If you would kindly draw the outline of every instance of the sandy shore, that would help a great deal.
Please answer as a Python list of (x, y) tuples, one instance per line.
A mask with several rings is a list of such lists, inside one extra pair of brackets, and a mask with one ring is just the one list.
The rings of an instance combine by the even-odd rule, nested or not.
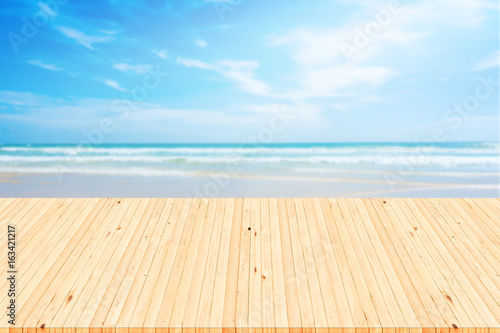
[(34, 174), (4, 173), (0, 176), (0, 197), (499, 197), (499, 185), (463, 185), (451, 183), (444, 184), (438, 183), (414, 183), (390, 184), (381, 180), (368, 179), (328, 178), (308, 178), (288, 176), (276, 177), (250, 177), (246, 176), (230, 177), (167, 177), (163, 176), (159, 177), (75, 174), (65, 174), (58, 176), (50, 174)]

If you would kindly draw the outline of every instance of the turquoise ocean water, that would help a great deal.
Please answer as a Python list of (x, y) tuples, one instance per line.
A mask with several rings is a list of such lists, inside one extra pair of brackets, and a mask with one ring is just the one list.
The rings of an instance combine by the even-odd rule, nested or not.
[(148, 176), (202, 176), (217, 172), (237, 172), (244, 175), (255, 175), (301, 177), (323, 177), (330, 174), (349, 174), (353, 177), (375, 177), (388, 174), (407, 179), (418, 177), (435, 177), (444, 179), (455, 178), (459, 181), (477, 182), (483, 184), (498, 184), (499, 162), (499, 143), (453, 143), (431, 144), (407, 143), (321, 143), (301, 144), (284, 143), (280, 144), (252, 145), (248, 144), (204, 144), (116, 145), (83, 146), (69, 145), (0, 145), (0, 173), (30, 173), (45, 174), (64, 173)]

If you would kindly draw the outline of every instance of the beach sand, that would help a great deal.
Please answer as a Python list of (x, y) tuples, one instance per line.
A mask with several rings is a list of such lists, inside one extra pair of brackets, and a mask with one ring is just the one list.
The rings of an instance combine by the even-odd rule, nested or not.
[(103, 175), (87, 174), (38, 174), (0, 173), (0, 197), (499, 197), (500, 187), (493, 185), (478, 185), (446, 183), (410, 182), (398, 184), (390, 184), (385, 181), (368, 177), (350, 178), (308, 178), (289, 175), (279, 176), (250, 176), (240, 175), (228, 177), (217, 176), (150, 176)]

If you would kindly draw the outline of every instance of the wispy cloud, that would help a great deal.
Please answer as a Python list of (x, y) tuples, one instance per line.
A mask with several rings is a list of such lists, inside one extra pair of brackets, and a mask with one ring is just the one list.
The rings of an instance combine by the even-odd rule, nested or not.
[(8, 105), (21, 106), (35, 106), (44, 105), (48, 103), (59, 103), (62, 102), (58, 99), (53, 98), (35, 94), (28, 92), (6, 91), (0, 91), (0, 103)]
[(473, 70), (477, 71), (481, 71), (487, 69), (497, 67), (499, 66), (499, 62), (500, 54), (499, 50), (498, 50), (491, 53), (485, 57), (476, 62), (476, 63), (473, 68)]
[(29, 60), (28, 63), (45, 69), (53, 71), (61, 71), (65, 70), (65, 69), (52, 64), (48, 64), (43, 62), (40, 60)]
[(141, 74), (145, 74), (151, 67), (150, 65), (132, 65), (124, 63), (116, 63), (113, 65), (113, 69), (114, 68), (125, 73)]
[(350, 29), (323, 29), (315, 27), (298, 27), (282, 35), (271, 36), (270, 40), (271, 46), (284, 46), (290, 50), (290, 56), (297, 66), (297, 72), (295, 81), (298, 86), (284, 93), (283, 97), (304, 99), (324, 97), (336, 97), (348, 90), (380, 86), (399, 73), (395, 70), (379, 64), (375, 65), (370, 63), (372, 53), (368, 51), (364, 58), (354, 62), (347, 61), (339, 46), (342, 42), (351, 38)]
[(117, 90), (125, 92), (128, 90), (119, 85), (119, 83), (113, 80), (103, 79), (105, 80), (102, 80), (105, 84)]
[(164, 49), (160, 50), (153, 50), (153, 53), (157, 55), (159, 57), (163, 59), (166, 59), (169, 55), (168, 50)]
[(199, 60), (195, 60), (178, 57), (177, 62), (182, 65), (188, 67), (192, 67), (216, 72), (226, 78), (238, 84), (239, 87), (245, 91), (252, 94), (268, 96), (270, 95), (269, 88), (267, 84), (255, 78), (255, 71), (259, 66), (259, 62), (255, 61), (244, 61), (224, 60), (220, 60), (212, 64), (207, 63)]
[(19, 110), (11, 112), (0, 113), (0, 121), (20, 122), (25, 125), (29, 124), (41, 128), (68, 129), (81, 130), (88, 126), (92, 126), (104, 117), (108, 117), (120, 123), (121, 128), (125, 131), (132, 129), (147, 130), (149, 134), (154, 133), (158, 135), (164, 135), (166, 126), (175, 129), (179, 122), (187, 126), (212, 127), (217, 128), (224, 125), (251, 126), (259, 125), (263, 118), (261, 116), (249, 113), (244, 116), (226, 112), (222, 110), (170, 108), (164, 105), (137, 102), (127, 113), (126, 119), (122, 116), (123, 107), (116, 109), (116, 100), (91, 98), (63, 100), (25, 92), (18, 92), (0, 91), (0, 102), (15, 106)]
[(53, 17), (57, 16), (57, 14), (47, 3), (43, 2), (38, 2), (39, 7), (48, 15), (52, 17)]
[(91, 50), (96, 50), (93, 48), (93, 44), (98, 43), (108, 42), (109, 41), (114, 40), (114, 37), (108, 36), (90, 36), (72, 28), (67, 27), (63, 26), (60, 26), (56, 28), (63, 33), (67, 37), (72, 39), (76, 41), (80, 44)]
[[(299, 98), (334, 97), (348, 89), (355, 92), (382, 85), (401, 73), (398, 69), (392, 68), (395, 64), (388, 60), (402, 50), (406, 55), (410, 49), (422, 52), (431, 52), (425, 43), (427, 38), (439, 32), (438, 26), (443, 25), (460, 27), (478, 25), (488, 16), (492, 9), (498, 9), (498, 4), (488, 0), (427, 0), (414, 3), (401, 3), (398, 10), (392, 13), (388, 22), (375, 37), (370, 37), (366, 47), (360, 49), (353, 59), (347, 59), (341, 47), (346, 42), (354, 45), (355, 38), (369, 22), (377, 23), (374, 14), (381, 10), (390, 11), (378, 2), (370, 0), (360, 0), (350, 2), (360, 8), (354, 17), (338, 27), (298, 26), (284, 33), (274, 35), (269, 37), (270, 46), (285, 47), (290, 53), (290, 57), (296, 65), (297, 70), (294, 77), (298, 87), (284, 94)], [(476, 67), (481, 68), (498, 65), (498, 53), (480, 61)], [(335, 2), (348, 2), (341, 0)]]
[(200, 39), (195, 39), (195, 43), (197, 47), (203, 48), (207, 46), (208, 45), (207, 41)]

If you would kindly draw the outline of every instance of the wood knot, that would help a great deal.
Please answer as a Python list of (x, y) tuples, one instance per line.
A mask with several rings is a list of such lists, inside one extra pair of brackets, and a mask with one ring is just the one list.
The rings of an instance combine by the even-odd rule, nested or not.
[(255, 232), (255, 236), (257, 236), (257, 232)]
[(257, 267), (255, 267), (254, 270), (255, 274), (257, 271)]
[(384, 204), (386, 204), (386, 201), (383, 201)]
[(115, 230), (120, 230), (121, 228), (121, 226), (120, 226)]
[(43, 324), (39, 327), (43, 329), (44, 329), (46, 325), (44, 324)]
[(251, 229), (251, 227), (248, 227), (249, 232)]
[(265, 280), (266, 278), (266, 276), (264, 275), (262, 275), (262, 279)]
[(447, 299), (451, 302), (453, 303), (453, 301), (451, 297), (449, 295), (445, 295), (446, 299)]
[(68, 302), (72, 300), (73, 299), (73, 295), (69, 295), (67, 301), (68, 299)]
[(116, 202), (119, 204), (122, 202), (120, 201)]
[(417, 231), (419, 229), (416, 227), (414, 227), (414, 230)]
[(456, 329), (459, 327), (455, 324), (452, 324), (452, 326), (455, 330)]

